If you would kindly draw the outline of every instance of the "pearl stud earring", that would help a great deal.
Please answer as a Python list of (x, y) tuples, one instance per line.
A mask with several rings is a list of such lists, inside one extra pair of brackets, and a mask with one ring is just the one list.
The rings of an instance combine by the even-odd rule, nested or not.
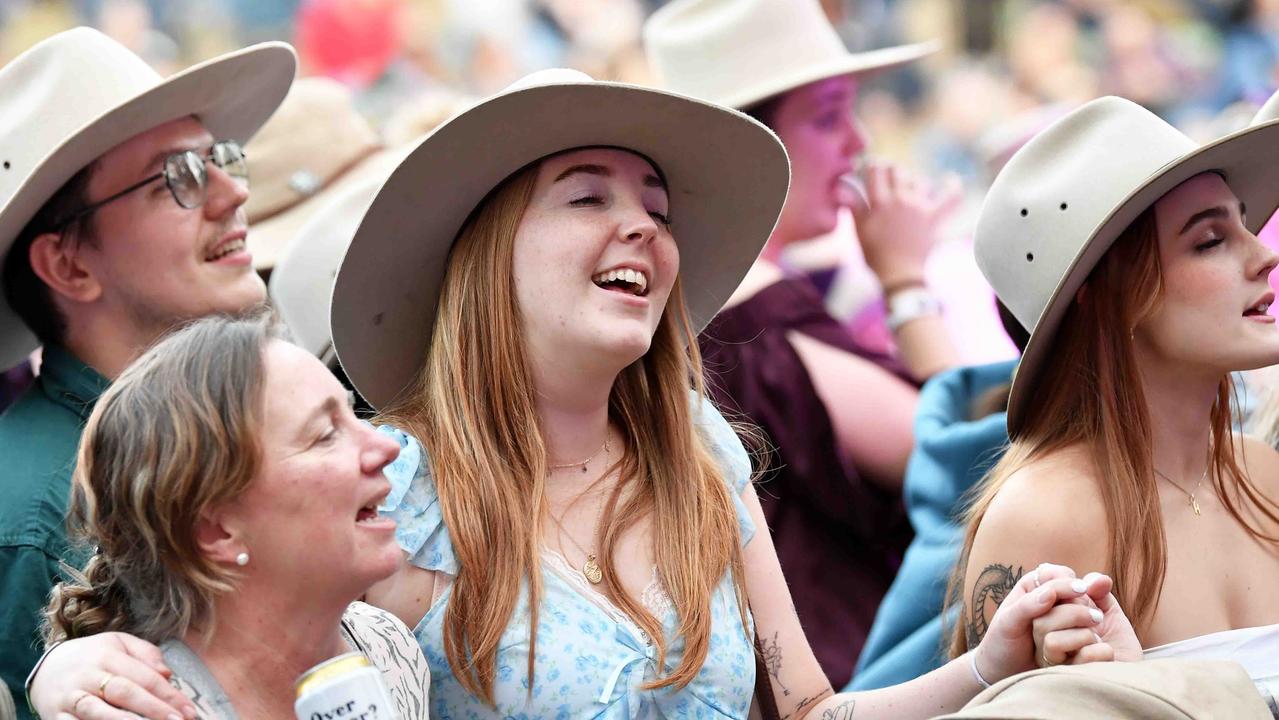
[(247, 552), (241, 552), (236, 556), (235, 561), (238, 566), (242, 567), (246, 566), (249, 562), (249, 556)]

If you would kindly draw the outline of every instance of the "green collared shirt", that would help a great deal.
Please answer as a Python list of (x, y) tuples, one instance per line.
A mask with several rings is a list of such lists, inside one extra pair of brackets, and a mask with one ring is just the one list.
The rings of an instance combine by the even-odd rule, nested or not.
[[(71, 477), (79, 439), (96, 400), (110, 382), (63, 348), (46, 347), (40, 377), (0, 418), (0, 675), (16, 698), (23, 698), (23, 682), (42, 652), (38, 627), (51, 586), (65, 578), (60, 561), (81, 569), (89, 556), (85, 548), (72, 547), (67, 539), (66, 523)], [(22, 702), (18, 702), (18, 719), (32, 718)]]

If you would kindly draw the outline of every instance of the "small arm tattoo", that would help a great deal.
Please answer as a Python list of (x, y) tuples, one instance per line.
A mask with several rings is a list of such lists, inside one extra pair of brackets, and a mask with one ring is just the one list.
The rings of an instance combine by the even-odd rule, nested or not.
[(766, 638), (761, 638), (759, 643), (760, 651), (764, 665), (770, 675), (781, 689), (783, 696), (789, 696), (790, 692), (781, 681), (780, 674), (782, 659), (782, 653), (778, 638), (779, 633), (775, 632), (771, 641)]
[(968, 646), (971, 650), (979, 644), (989, 628), (989, 623), (995, 612), (1023, 575), (1025, 570), (1020, 565), (1015, 568), (1011, 565), (992, 564), (985, 567), (976, 579), (969, 605), (969, 618), (965, 626), (965, 633)]
[(833, 694), (833, 690), (827, 689), (818, 695), (801, 699), (794, 709), (789, 713), (783, 716), (780, 720), (788, 720), (793, 717), (802, 710), (823, 700)]
[(856, 699), (849, 699), (837, 706), (824, 711), (821, 720), (851, 720), (856, 704)]

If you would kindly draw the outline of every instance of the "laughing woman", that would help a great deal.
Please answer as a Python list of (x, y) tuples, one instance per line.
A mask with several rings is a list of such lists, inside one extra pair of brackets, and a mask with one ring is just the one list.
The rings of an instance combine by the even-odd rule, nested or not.
[[(1279, 123), (1258, 125), (1202, 148), (1147, 111), (1119, 98), (1100, 98), (1045, 130), (1012, 158), (993, 185), (977, 227), (978, 262), (1002, 300), (1032, 333), (1008, 400), (1011, 444), (970, 511), (962, 583), (966, 608), (951, 649), (957, 654), (975, 646), (987, 632), (989, 617), (1021, 571), (1047, 558), (1110, 573), (1147, 656), (1238, 660), (1259, 684), (1279, 679), (1279, 454), (1258, 440), (1236, 435), (1231, 372), (1279, 363), (1279, 333), (1267, 309), (1275, 297), (1267, 282), (1279, 258), (1254, 236), (1279, 203)], [(1048, 644), (1041, 665), (1072, 660), (1071, 652)]]
[(1032, 619), (1087, 591), (1106, 605), (1108, 580), (1087, 586), (1062, 568), (1048, 567), (1019, 584), (978, 651), (910, 684), (859, 695), (834, 695), (803, 636), (750, 480), (750, 461), (733, 430), (704, 399), (695, 336), (730, 294), (763, 246), (783, 201), (788, 175), (785, 152), (770, 131), (739, 113), (678, 95), (593, 80), (572, 71), (544, 71), (450, 120), (410, 154), (380, 189), (352, 243), (335, 283), (332, 323), (335, 348), (353, 383), (381, 413), (379, 432), (399, 443), (401, 454), (386, 470), (394, 488), (380, 510), (396, 520), (407, 566), (365, 596), (412, 626), (431, 668), (431, 710), (437, 717), (746, 717), (757, 685), (754, 637), (767, 645), (761, 687), (787, 717), (864, 717), (923, 718), (959, 707), (990, 682), (1033, 666)]
[[(47, 639), (55, 641), (119, 629), (158, 644), (174, 671), (173, 684), (209, 720), (292, 716), (294, 684), (300, 674), (332, 656), (360, 650), (382, 671), (398, 716), (426, 717), (427, 665), (407, 628), (388, 613), (354, 601), (371, 585), (395, 572), (400, 561), (392, 523), (372, 510), (389, 489), (381, 470), (396, 456), (397, 446), (359, 422), (346, 404), (344, 388), (308, 352), (274, 337), (267, 318), (230, 319), (214, 316), (175, 332), (141, 357), (116, 379), (95, 406), (80, 446), (71, 509), (73, 519), (97, 548), (79, 581), (56, 585), (48, 612)], [(106, 706), (136, 691), (131, 679), (114, 665), (97, 672), (96, 691), (82, 692), (57, 709), (83, 717), (119, 717)]]

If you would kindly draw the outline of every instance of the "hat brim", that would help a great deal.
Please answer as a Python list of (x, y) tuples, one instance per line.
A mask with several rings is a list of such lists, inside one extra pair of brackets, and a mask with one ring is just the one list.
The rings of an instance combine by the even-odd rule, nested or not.
[(381, 187), (348, 248), (335, 282), (331, 318), (334, 347), (346, 373), (360, 393), (375, 407), (384, 407), (414, 380), (425, 357), (449, 251), (467, 216), (492, 189), (517, 170), (548, 155), (579, 147), (610, 146), (633, 150), (652, 160), (668, 179), (673, 233), (679, 246), (685, 300), (695, 329), (703, 328), (733, 292), (762, 249), (780, 213), (789, 182), (789, 162), (779, 140), (766, 127), (735, 111), (677, 94), (620, 83), (572, 82), (528, 87), (491, 98), (454, 117), (418, 144)]
[(941, 45), (936, 41), (889, 47), (860, 53), (851, 53), (841, 58), (796, 69), (769, 78), (757, 85), (746, 87), (736, 93), (717, 100), (728, 106), (739, 109), (747, 108), (775, 96), (812, 83), (836, 77), (868, 74), (897, 67), (922, 58), (938, 51)]
[[(0, 259), (6, 256), (20, 232), (54, 193), (82, 169), (118, 145), (145, 131), (189, 115), (197, 116), (215, 138), (235, 140), (243, 144), (264, 124), (286, 95), (296, 72), (296, 57), (286, 43), (272, 42), (253, 46), (201, 63), (175, 74), (82, 126), (46, 156), (0, 210)], [(38, 346), (37, 339), (5, 301), (0, 303), (0, 368), (13, 366)]]
[(1268, 150), (1279, 145), (1279, 121), (1247, 128), (1208, 144), (1162, 167), (1126, 196), (1097, 227), (1073, 259), (1035, 325), (1014, 376), (1010, 392), (1007, 417), (1010, 435), (1016, 437), (1023, 425), (1039, 376), (1048, 357), (1061, 322), (1075, 295), (1093, 269), (1122, 232), (1144, 211), (1180, 184), (1204, 172), (1219, 172), (1248, 210), (1245, 226), (1253, 233), (1258, 232), (1279, 206), (1279, 164)]
[(270, 270), (276, 266), (285, 250), (313, 216), (330, 202), (341, 196), (351, 188), (369, 182), (378, 177), (386, 177), (404, 155), (403, 151), (396, 149), (380, 149), (360, 160), (315, 194), (280, 212), (252, 223), (249, 228), (247, 241), (255, 270), (262, 272)]

